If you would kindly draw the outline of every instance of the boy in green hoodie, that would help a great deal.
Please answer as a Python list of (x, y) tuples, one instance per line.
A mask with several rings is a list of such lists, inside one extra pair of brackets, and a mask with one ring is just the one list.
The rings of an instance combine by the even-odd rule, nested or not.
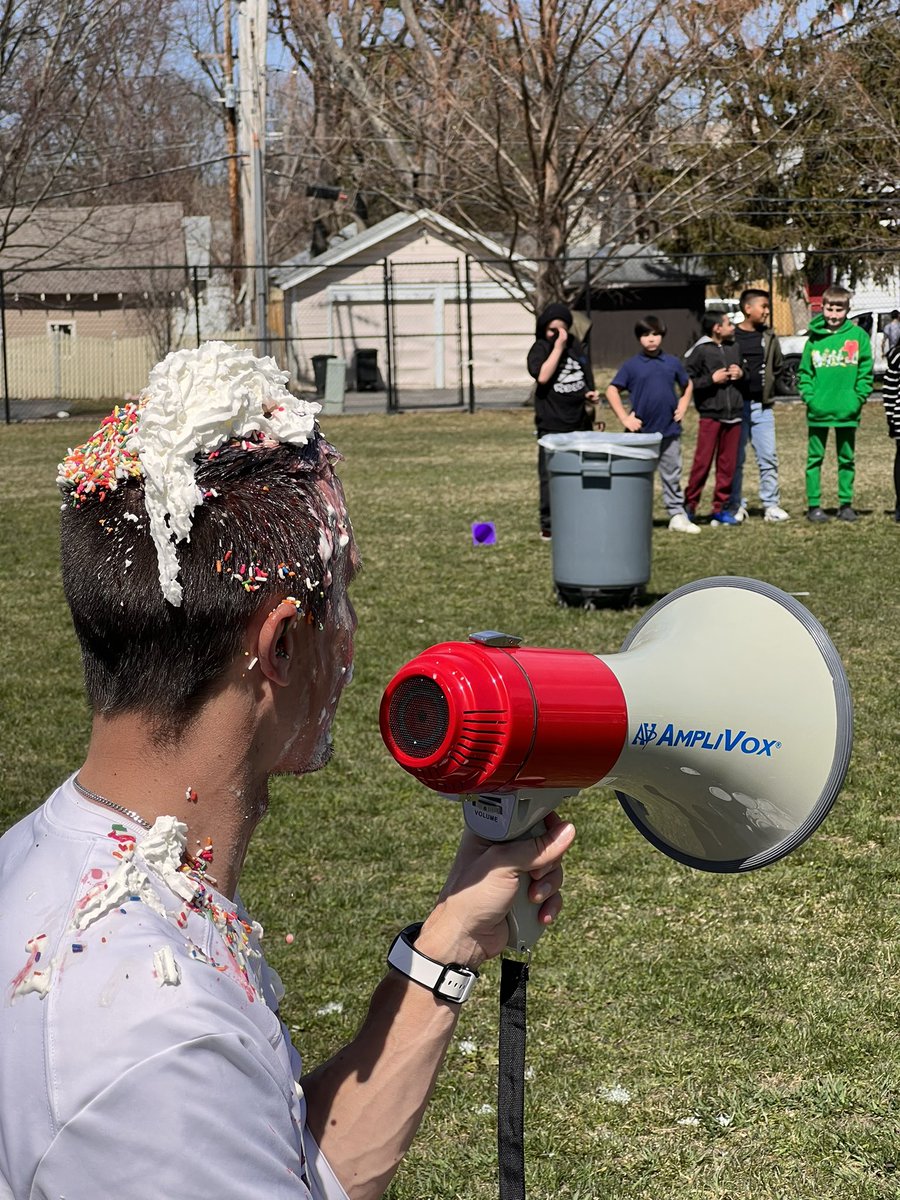
[(865, 331), (847, 318), (851, 293), (843, 287), (831, 286), (823, 293), (823, 312), (811, 320), (798, 372), (799, 393), (807, 407), (808, 451), (806, 472), (807, 518), (813, 523), (824, 523), (830, 518), (821, 506), (821, 469), (825, 454), (829, 428), (834, 428), (838, 479), (838, 519), (855, 522), (857, 514), (852, 505), (855, 468), (855, 437), (863, 406), (873, 387), (872, 351), (869, 337)]

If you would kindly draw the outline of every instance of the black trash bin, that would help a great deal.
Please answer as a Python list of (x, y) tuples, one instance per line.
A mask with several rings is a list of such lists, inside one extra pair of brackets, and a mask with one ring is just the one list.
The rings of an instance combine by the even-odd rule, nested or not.
[(316, 394), (322, 397), (325, 393), (325, 389), (327, 362), (331, 359), (337, 358), (335, 354), (322, 354), (318, 355), (313, 355), (311, 359), (313, 368)]
[(378, 366), (378, 351), (374, 348), (359, 348), (354, 351), (351, 372), (356, 391), (375, 391), (381, 389), (381, 379)]

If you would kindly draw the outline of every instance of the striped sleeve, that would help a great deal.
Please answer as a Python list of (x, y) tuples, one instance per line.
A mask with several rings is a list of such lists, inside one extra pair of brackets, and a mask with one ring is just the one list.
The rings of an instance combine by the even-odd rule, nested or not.
[(888, 434), (893, 438), (900, 438), (900, 346), (896, 346), (889, 351), (887, 358), (887, 369), (882, 384), (882, 397), (888, 425)]

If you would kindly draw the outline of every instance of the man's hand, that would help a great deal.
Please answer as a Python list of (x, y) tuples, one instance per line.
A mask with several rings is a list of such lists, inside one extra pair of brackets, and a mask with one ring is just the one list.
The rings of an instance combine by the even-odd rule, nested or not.
[(555, 342), (555, 344), (561, 347), (565, 346), (569, 337), (569, 331), (566, 325), (562, 321), (557, 319), (551, 322), (547, 328), (547, 332), (548, 340)]
[(711, 376), (712, 381), (717, 384), (722, 384), (728, 382), (731, 377), (729, 372), (729, 368), (721, 367), (714, 371)]
[(456, 962), (474, 969), (486, 960), (500, 954), (507, 942), (508, 932), (506, 918), (517, 896), (521, 875), (530, 875), (529, 898), (539, 908), (538, 923), (548, 925), (558, 916), (563, 901), (559, 893), (563, 877), (561, 860), (575, 838), (574, 826), (551, 812), (545, 819), (548, 831), (539, 837), (496, 843), (479, 838), (468, 829), (464, 832), (456, 858), (435, 908), (424, 924), (416, 943), (417, 949), (440, 962)]
[(729, 378), (732, 380), (736, 380), (741, 379), (744, 373), (741, 367), (737, 364), (730, 364), (727, 369)]
[(599, 399), (599, 391), (595, 390), (585, 392), (585, 399), (592, 403), (597, 403)]
[(626, 430), (630, 432), (639, 432), (642, 428), (643, 421), (633, 413), (627, 413), (623, 419), (623, 424)]

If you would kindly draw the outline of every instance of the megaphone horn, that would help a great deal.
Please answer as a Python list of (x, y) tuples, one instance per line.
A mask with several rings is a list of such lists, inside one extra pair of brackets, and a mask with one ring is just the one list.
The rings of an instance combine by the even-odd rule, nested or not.
[[(406, 770), (435, 791), (480, 797), (507, 814), (494, 820), (495, 840), (522, 835), (521, 821), (509, 820), (510, 797), (539, 796), (545, 789), (563, 797), (594, 783), (611, 784), (631, 821), (654, 846), (678, 861), (706, 871), (741, 872), (773, 863), (799, 846), (821, 823), (842, 788), (852, 747), (852, 706), (847, 678), (836, 650), (820, 623), (794, 598), (763, 581), (718, 576), (684, 585), (653, 606), (629, 633), (618, 655), (524, 647), (518, 638), (491, 633), (434, 646), (405, 665), (386, 688), (381, 707), (381, 732), (391, 753)], [(489, 837), (492, 829), (467, 805), (466, 821)], [(548, 793), (543, 812), (554, 805)]]

